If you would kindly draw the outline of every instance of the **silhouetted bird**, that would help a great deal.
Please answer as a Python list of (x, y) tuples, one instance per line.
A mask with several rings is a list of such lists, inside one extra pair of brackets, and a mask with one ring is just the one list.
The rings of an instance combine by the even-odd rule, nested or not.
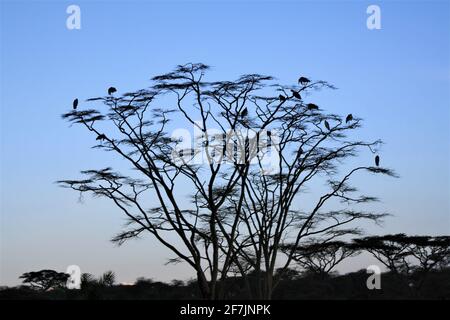
[(377, 167), (379, 166), (380, 162), (380, 157), (377, 155), (375, 158), (375, 163)]
[(73, 109), (76, 110), (78, 105), (78, 99), (77, 98), (73, 100)]
[(319, 108), (318, 106), (312, 103), (308, 103), (307, 106), (308, 109), (311, 110), (318, 110)]
[(108, 138), (103, 134), (101, 134), (97, 136), (96, 140), (104, 140)]
[(346, 118), (346, 123), (347, 123), (353, 120), (353, 118), (352, 114), (348, 114)]
[(327, 130), (330, 130), (330, 126), (327, 120), (326, 121), (325, 119), (324, 124)]
[(267, 131), (267, 146), (269, 149), (272, 145), (271, 132), (271, 131)]
[(241, 117), (246, 117), (248, 115), (248, 111), (247, 108), (244, 108), (242, 112), (241, 113)]
[(108, 90), (108, 94), (110, 95), (117, 91), (118, 90), (114, 87), (110, 87)]
[(300, 99), (301, 99), (301, 97), (299, 93), (300, 92), (294, 91), (296, 90), (291, 90), (292, 93), (295, 98)]
[(280, 94), (279, 96), (279, 100), (282, 102), (284, 102), (286, 99), (286, 97)]
[(298, 80), (298, 83), (304, 86), (305, 86), (311, 81), (307, 78), (302, 76), (302, 78), (301, 76)]

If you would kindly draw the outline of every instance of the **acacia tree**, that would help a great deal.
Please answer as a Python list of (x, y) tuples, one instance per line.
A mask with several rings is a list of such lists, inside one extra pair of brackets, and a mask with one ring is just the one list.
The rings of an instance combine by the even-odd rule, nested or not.
[(356, 249), (368, 251), (379, 261), (408, 284), (415, 283), (415, 287), (419, 290), (425, 281), (428, 273), (433, 270), (449, 267), (450, 255), (450, 236), (408, 236), (404, 234), (392, 234), (394, 235), (374, 236), (366, 237), (359, 239), (354, 239), (352, 247)]
[(51, 289), (60, 288), (65, 287), (66, 283), (70, 276), (68, 273), (58, 272), (54, 270), (50, 270), (44, 269), (44, 270), (28, 272), (23, 274), (19, 277), (25, 284), (29, 284), (32, 289), (43, 291), (47, 291)]
[(393, 235), (375, 236), (371, 236), (353, 240), (354, 247), (366, 251), (370, 253), (387, 268), (391, 271), (397, 274), (404, 273), (409, 273), (411, 270), (411, 266), (409, 260), (411, 253), (412, 244), (407, 240), (407, 236), (404, 234), (391, 234)]
[[(255, 74), (244, 75), (235, 81), (205, 81), (205, 72), (209, 67), (200, 63), (179, 66), (172, 72), (154, 77), (150, 88), (124, 94), (120, 96), (109, 95), (86, 100), (90, 104), (99, 103), (108, 110), (91, 108), (67, 112), (63, 118), (83, 126), (94, 135), (99, 143), (96, 148), (115, 153), (128, 162), (134, 171), (126, 174), (119, 173), (110, 168), (81, 171), (86, 177), (78, 180), (61, 180), (61, 184), (81, 192), (109, 198), (130, 219), (127, 227), (112, 240), (120, 244), (147, 231), (176, 255), (172, 262), (185, 261), (195, 270), (202, 295), (209, 299), (220, 298), (221, 284), (230, 271), (238, 271), (244, 278), (250, 272), (262, 275), (256, 292), (260, 298), (270, 298), (276, 283), (273, 279), (282, 242), (291, 239), (296, 247), (304, 238), (330, 232), (359, 219), (379, 220), (385, 214), (367, 213), (346, 208), (324, 211), (325, 204), (337, 198), (346, 204), (376, 201), (374, 197), (354, 194), (358, 191), (349, 184), (351, 177), (361, 171), (393, 175), (389, 169), (370, 166), (357, 166), (339, 176), (338, 165), (362, 148), (374, 149), (381, 141), (368, 142), (348, 140), (346, 133), (360, 127), (361, 119), (349, 115), (345, 122), (339, 115), (326, 113), (312, 102), (307, 103), (302, 97), (322, 88), (333, 88), (329, 83), (301, 78), (298, 84), (292, 86), (274, 85), (272, 77)], [(320, 195), (310, 211), (294, 210), (295, 201), (312, 180), (327, 178), (328, 191)], [(194, 144), (187, 144), (170, 133), (178, 128), (193, 128), (196, 133)], [(288, 269), (293, 257), (292, 251), (281, 267), (281, 271)], [(156, 198), (157, 204), (149, 205), (150, 193)], [(190, 202), (185, 200), (186, 189), (190, 190)], [(250, 282), (246, 281), (250, 295)], [(175, 233), (179, 241), (173, 241)]]
[(446, 268), (450, 266), (450, 236), (409, 236), (408, 241), (412, 244), (411, 255), (416, 259), (421, 272), (426, 273), (432, 270)]
[(343, 241), (322, 241), (314, 240), (300, 246), (293, 248), (292, 244), (287, 244), (280, 247), (283, 252), (289, 252), (294, 251), (293, 259), (297, 265), (299, 265), (302, 269), (318, 275), (323, 278), (328, 275), (337, 265), (345, 259), (355, 255), (360, 251), (354, 249), (354, 247)]

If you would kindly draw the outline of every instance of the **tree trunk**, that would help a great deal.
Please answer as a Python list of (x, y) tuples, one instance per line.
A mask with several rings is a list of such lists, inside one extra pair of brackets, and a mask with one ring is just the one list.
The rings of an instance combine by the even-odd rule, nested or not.
[(208, 283), (208, 282), (203, 273), (204, 272), (198, 271), (197, 272), (197, 282), (203, 299), (208, 300), (212, 300), (211, 297), (210, 289)]
[(271, 272), (267, 271), (265, 277), (265, 287), (263, 299), (266, 300), (271, 300), (272, 296), (273, 284), (273, 276)]

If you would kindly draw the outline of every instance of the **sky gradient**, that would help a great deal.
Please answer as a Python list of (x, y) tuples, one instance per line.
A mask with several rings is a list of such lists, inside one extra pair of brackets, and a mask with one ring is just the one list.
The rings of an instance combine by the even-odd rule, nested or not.
[[(275, 76), (282, 84), (293, 84), (300, 74), (334, 83), (340, 90), (322, 92), (315, 95), (317, 103), (328, 111), (344, 114), (351, 113), (365, 119), (364, 126), (359, 132), (364, 140), (380, 138), (386, 142), (380, 153), (384, 165), (397, 171), (399, 179), (381, 177), (359, 182), (367, 193), (378, 196), (382, 201), (374, 205), (375, 210), (392, 212), (383, 227), (368, 227), (368, 233), (450, 234), (450, 1), (400, 1), (388, 2), (346, 1), (340, 2), (316, 1), (232, 1), (227, 3), (219, 1), (0, 1), (1, 21), (1, 202), (0, 285), (19, 284), (18, 276), (27, 271), (48, 268), (63, 271), (71, 264), (79, 265), (82, 271), (98, 275), (109, 269), (116, 271), (119, 281), (133, 282), (139, 275), (165, 281), (192, 278), (192, 272), (187, 265), (164, 265), (171, 254), (150, 237), (130, 242), (119, 248), (108, 241), (124, 223), (122, 213), (106, 200), (85, 197), (81, 202), (77, 193), (57, 186), (56, 180), (79, 177), (80, 170), (117, 164), (106, 154), (90, 148), (95, 140), (80, 127), (71, 127), (59, 116), (70, 109), (73, 98), (82, 100), (103, 94), (111, 84), (123, 92), (147, 87), (152, 76), (169, 71), (177, 64), (200, 62), (213, 66), (210, 78), (216, 80), (232, 80), (245, 73), (259, 73)], [(75, 3), (81, 7), (81, 30), (67, 30), (66, 25), (66, 7)], [(381, 7), (382, 30), (368, 30), (366, 9), (372, 3)], [(340, 271), (353, 271), (364, 267), (373, 260), (359, 257), (359, 261), (345, 262)]]

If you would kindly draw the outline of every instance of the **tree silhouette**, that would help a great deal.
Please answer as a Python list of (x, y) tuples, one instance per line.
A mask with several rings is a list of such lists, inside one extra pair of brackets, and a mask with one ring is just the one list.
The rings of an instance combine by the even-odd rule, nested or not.
[(408, 239), (412, 246), (411, 253), (414, 258), (417, 259), (421, 272), (427, 272), (434, 269), (442, 269), (446, 268), (450, 266), (450, 236), (438, 236), (434, 237), (428, 236), (410, 236)]
[[(390, 169), (365, 165), (357, 166), (340, 173), (337, 167), (364, 148), (372, 152), (382, 141), (367, 142), (347, 139), (347, 133), (360, 127), (361, 119), (354, 117), (349, 124), (338, 114), (327, 114), (316, 105), (299, 99), (296, 94), (306, 97), (316, 90), (334, 87), (324, 81), (312, 81), (303, 77), (298, 85), (288, 86), (273, 84), (273, 77), (256, 74), (243, 75), (235, 81), (206, 81), (204, 76), (209, 67), (201, 63), (178, 66), (173, 72), (154, 77), (150, 88), (115, 96), (111, 95), (89, 99), (88, 104), (100, 103), (104, 107), (73, 110), (63, 115), (64, 119), (82, 125), (98, 139), (97, 148), (114, 153), (127, 161), (134, 170), (124, 175), (109, 168), (82, 171), (84, 178), (77, 180), (61, 180), (61, 184), (83, 193), (89, 193), (111, 199), (129, 219), (127, 227), (112, 240), (119, 244), (148, 232), (176, 255), (170, 262), (186, 262), (196, 271), (198, 284), (203, 296), (209, 299), (219, 298), (224, 289), (222, 285), (230, 272), (239, 272), (246, 279), (249, 272), (260, 275), (256, 290), (258, 297), (269, 299), (276, 284), (274, 277), (282, 243), (289, 240), (293, 246), (280, 270), (287, 270), (295, 255), (295, 249), (305, 238), (326, 233), (361, 219), (379, 221), (385, 214), (351, 210), (348, 205), (376, 201), (374, 197), (359, 194), (349, 181), (356, 174), (363, 171), (376, 174), (395, 175)], [(296, 202), (311, 183), (325, 180), (328, 190), (319, 195), (310, 209), (298, 210)], [(191, 127), (198, 131), (196, 144), (187, 147), (179, 140), (172, 137), (169, 131)], [(325, 210), (326, 204), (333, 202), (342, 202), (341, 209)], [(150, 207), (147, 200), (150, 192), (155, 196), (158, 203)], [(187, 204), (183, 196), (186, 190), (190, 191), (191, 202)], [(248, 292), (252, 292), (251, 283), (246, 281)], [(323, 131), (323, 123), (327, 123), (329, 128)]]
[(116, 280), (115, 273), (112, 271), (107, 271), (103, 273), (98, 282), (100, 283), (98, 284), (105, 286), (110, 287), (114, 285)]
[(387, 268), (393, 272), (398, 274), (401, 273), (409, 273), (411, 270), (411, 265), (408, 259), (411, 254), (412, 245), (408, 240), (406, 234), (392, 234), (394, 235), (374, 236), (366, 237), (353, 240), (355, 248), (368, 251), (370, 253)]
[(23, 279), (23, 284), (28, 284), (34, 289), (41, 291), (46, 291), (52, 289), (64, 287), (70, 275), (65, 273), (45, 269), (45, 270), (36, 271), (30, 272), (25, 273), (20, 276), (19, 279)]
[(353, 240), (353, 248), (368, 251), (391, 271), (407, 282), (408, 285), (414, 285), (415, 288), (420, 289), (426, 279), (429, 272), (433, 270), (444, 269), (450, 266), (450, 236), (408, 236), (404, 234), (393, 234), (395, 235), (373, 236)]
[(82, 273), (81, 276), (81, 289), (85, 289), (89, 287), (95, 286), (99, 284), (99, 282), (92, 274), (88, 273)]
[(295, 248), (290, 244), (281, 246), (281, 250), (284, 252), (294, 251), (293, 259), (302, 269), (318, 275), (322, 278), (326, 277), (337, 265), (345, 259), (358, 253), (358, 251), (352, 246), (342, 241), (318, 241), (316, 240)]

